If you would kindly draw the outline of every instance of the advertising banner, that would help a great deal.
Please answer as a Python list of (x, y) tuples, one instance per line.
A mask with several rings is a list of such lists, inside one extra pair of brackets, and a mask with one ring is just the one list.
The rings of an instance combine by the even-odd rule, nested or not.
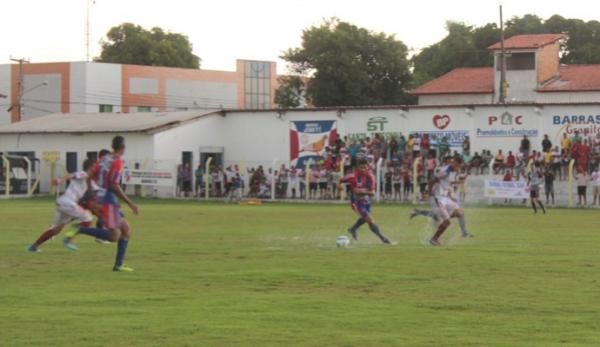
[(518, 113), (513, 114), (513, 113), (506, 111), (500, 114), (492, 114), (485, 117), (478, 117), (475, 133), (476, 137), (521, 137), (525, 136), (532, 137), (537, 137), (541, 135), (534, 117), (530, 116), (526, 116)]
[(523, 199), (528, 197), (528, 193), (527, 189), (526, 182), (522, 181), (513, 181), (491, 180), (486, 179), (484, 189), (484, 196), (490, 198), (508, 198)]
[(292, 166), (300, 167), (304, 167), (306, 163), (311, 160), (315, 162), (321, 160), (325, 152), (326, 147), (333, 145), (337, 139), (337, 124), (333, 119), (328, 121), (294, 121), (290, 122), (290, 161)]
[(125, 169), (123, 175), (123, 183), (126, 184), (138, 185), (157, 186), (171, 186), (171, 187), (175, 185), (175, 180), (174, 173), (169, 171), (147, 170), (137, 170)]
[(417, 134), (421, 137), (426, 133), (430, 139), (431, 146), (437, 145), (437, 142), (446, 136), (452, 150), (457, 150), (461, 149), (466, 136), (470, 133), (466, 130), (452, 130), (450, 131), (412, 131), (409, 133), (413, 135)]

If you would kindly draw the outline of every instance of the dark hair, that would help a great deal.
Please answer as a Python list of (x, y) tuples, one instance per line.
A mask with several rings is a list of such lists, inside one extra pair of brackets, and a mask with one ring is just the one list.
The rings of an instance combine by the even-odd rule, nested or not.
[(92, 166), (94, 164), (92, 160), (88, 159), (87, 159), (83, 162), (83, 166), (82, 166), (84, 171), (85, 171), (89, 170)]
[(106, 149), (103, 149), (99, 151), (98, 157), (100, 158), (105, 156), (110, 153), (110, 151)]
[(118, 135), (119, 136), (115, 136), (112, 140), (112, 149), (116, 151), (121, 149), (124, 148), (125, 144), (125, 140), (122, 136)]
[(368, 165), (368, 161), (365, 159), (360, 159), (357, 164), (357, 166), (364, 165)]

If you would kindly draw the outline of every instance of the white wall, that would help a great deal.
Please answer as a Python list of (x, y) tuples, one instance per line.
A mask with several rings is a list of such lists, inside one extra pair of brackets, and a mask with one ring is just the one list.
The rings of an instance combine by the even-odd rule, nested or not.
[(237, 98), (238, 88), (237, 84), (233, 83), (224, 83), (200, 81), (172, 80), (166, 80), (166, 97), (167, 109), (172, 110), (185, 107), (190, 108), (206, 107), (209, 108), (237, 108), (238, 102)]
[(85, 88), (85, 92), (86, 112), (99, 112), (99, 104), (113, 105), (113, 112), (121, 112), (122, 93), (121, 82), (122, 70), (121, 65), (117, 64), (99, 63), (81, 63), (86, 65)]
[(11, 120), (10, 112), (6, 112), (11, 102), (11, 66), (7, 64), (5, 65), (0, 65), (0, 94), (3, 94), (7, 96), (6, 98), (0, 98), (0, 125), (10, 124)]
[[(117, 134), (88, 134), (84, 135), (74, 134), (32, 134), (10, 135), (0, 134), (0, 152), (23, 151), (34, 151), (37, 158), (42, 158), (43, 151), (57, 151), (61, 153), (61, 158), (57, 165), (58, 169), (56, 174), (60, 175), (65, 173), (65, 162), (66, 152), (77, 152), (77, 156), (80, 168), (86, 157), (86, 152), (91, 151), (98, 151), (101, 149), (110, 149), (111, 141), (112, 137)], [(153, 143), (151, 135), (135, 134), (124, 134), (126, 141), (126, 151), (124, 158), (127, 166), (133, 168), (136, 162), (141, 162), (151, 160), (153, 155)], [(41, 183), (41, 190), (46, 193), (49, 189), (50, 168), (46, 163), (41, 162), (41, 174), (44, 179)]]

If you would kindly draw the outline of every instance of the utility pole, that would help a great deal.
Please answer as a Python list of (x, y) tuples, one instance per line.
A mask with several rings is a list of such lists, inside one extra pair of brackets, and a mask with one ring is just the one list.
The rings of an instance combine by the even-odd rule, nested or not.
[(19, 72), (18, 89), (17, 100), (16, 104), (12, 104), (7, 111), (10, 112), (15, 106), (18, 107), (18, 121), (22, 120), (23, 110), (23, 106), (22, 99), (24, 92), (24, 78), (23, 63), (30, 63), (30, 61), (24, 58), (17, 59), (10, 57), (10, 60), (19, 63)]
[(506, 61), (505, 57), (506, 57), (504, 41), (504, 33), (503, 16), (502, 5), (499, 6), (500, 16), (500, 22), (501, 38), (500, 42), (501, 46), (500, 59), (500, 70), (499, 103), (505, 104), (506, 102), (507, 92), (508, 88), (508, 84), (506, 80)]

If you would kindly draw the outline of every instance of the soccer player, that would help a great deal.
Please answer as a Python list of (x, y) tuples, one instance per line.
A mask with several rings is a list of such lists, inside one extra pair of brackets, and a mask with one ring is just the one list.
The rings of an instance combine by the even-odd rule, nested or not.
[(468, 237), (472, 236), (467, 230), (464, 212), (460, 207), (456, 200), (452, 195), (451, 183), (451, 173), (459, 172), (462, 162), (460, 158), (456, 157), (445, 161), (451, 163), (444, 166), (436, 173), (434, 182), (431, 186), (432, 202), (433, 211), (441, 221), (435, 234), (430, 240), (430, 244), (434, 246), (441, 246), (439, 239), (450, 225), (450, 218), (454, 217), (458, 218), (461, 231), (463, 237)]
[(390, 240), (383, 235), (371, 214), (371, 198), (374, 194), (376, 181), (370, 170), (367, 161), (360, 161), (356, 172), (341, 179), (338, 184), (340, 190), (344, 182), (350, 184), (350, 198), (352, 209), (360, 216), (355, 224), (347, 230), (355, 241), (357, 239), (357, 231), (363, 224), (367, 223), (371, 231), (385, 244), (390, 244)]
[[(79, 228), (78, 232), (102, 239), (113, 241), (117, 241), (117, 252), (113, 271), (122, 272), (130, 272), (134, 269), (123, 265), (123, 263), (131, 234), (131, 229), (127, 220), (123, 217), (118, 200), (124, 201), (131, 209), (134, 215), (138, 215), (139, 211), (137, 205), (133, 203), (122, 189), (120, 184), (122, 172), (124, 164), (121, 157), (125, 151), (125, 139), (121, 136), (115, 136), (112, 141), (112, 146), (113, 152), (104, 157), (91, 173), (90, 179), (95, 181), (99, 187), (97, 196), (97, 200), (101, 208), (102, 222), (107, 230), (98, 228)], [(65, 241), (65, 245), (69, 244), (73, 237), (68, 237)]]
[(68, 174), (61, 178), (54, 179), (52, 184), (57, 186), (65, 182), (70, 181), (69, 185), (65, 192), (56, 200), (56, 210), (53, 224), (51, 228), (42, 233), (36, 241), (28, 247), (28, 251), (33, 252), (40, 252), (39, 247), (48, 240), (61, 232), (64, 227), (73, 220), (79, 220), (84, 228), (91, 225), (92, 220), (92, 216), (79, 202), (88, 190), (88, 178), (92, 163), (90, 160), (86, 160), (83, 165), (83, 171), (79, 171), (74, 173)]
[(536, 164), (532, 172), (528, 176), (528, 185), (530, 192), (530, 198), (532, 207), (535, 213), (537, 213), (536, 202), (542, 210), (545, 215), (546, 211), (544, 206), (539, 199), (539, 193), (541, 184), (543, 179), (543, 175), (540, 170), (539, 165), (540, 164)]

